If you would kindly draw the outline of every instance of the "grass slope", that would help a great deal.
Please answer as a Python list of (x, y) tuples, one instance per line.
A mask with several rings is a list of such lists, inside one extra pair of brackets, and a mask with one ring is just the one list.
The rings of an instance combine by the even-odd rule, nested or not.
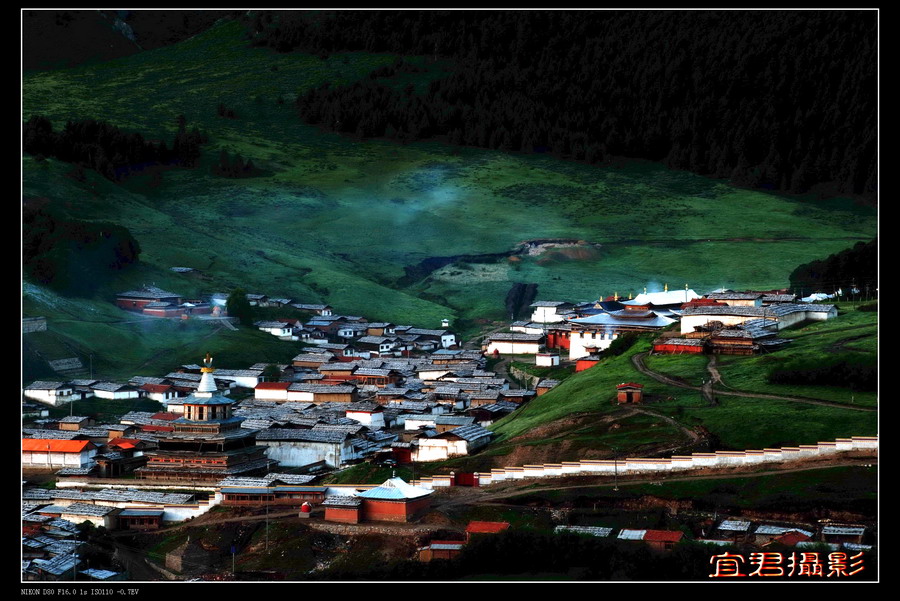
[[(582, 430), (567, 433), (567, 439), (580, 440), (581, 449), (608, 449), (613, 445), (626, 454), (653, 442), (663, 444), (679, 440), (672, 434), (677, 431), (666, 422), (634, 431), (631, 427), (612, 432), (604, 426), (591, 431), (588, 424), (622, 414), (625, 409), (614, 405), (615, 385), (631, 380), (645, 385), (646, 409), (669, 417), (687, 428), (703, 428), (711, 434), (714, 447), (735, 450), (812, 443), (857, 435), (875, 435), (877, 430), (877, 412), (865, 412), (772, 399), (719, 396), (719, 406), (709, 406), (697, 392), (669, 386), (646, 377), (633, 367), (631, 356), (651, 350), (650, 338), (644, 338), (623, 355), (605, 359), (591, 369), (575, 374), (550, 391), (491, 426), (499, 441), (488, 453), (528, 445), (550, 444), (559, 425), (582, 415)], [(878, 314), (849, 311), (834, 320), (787, 331), (785, 335), (796, 339), (787, 348), (771, 355), (748, 357), (720, 357), (720, 370), (726, 383), (740, 391), (799, 396), (845, 402), (854, 394), (856, 405), (876, 406), (876, 394), (854, 393), (848, 389), (769, 385), (764, 377), (771, 364), (794, 357), (823, 353), (848, 336), (874, 336)], [(705, 370), (707, 357), (649, 356), (648, 366), (655, 371), (675, 376), (695, 386), (710, 375)], [(652, 416), (639, 416), (653, 423)]]

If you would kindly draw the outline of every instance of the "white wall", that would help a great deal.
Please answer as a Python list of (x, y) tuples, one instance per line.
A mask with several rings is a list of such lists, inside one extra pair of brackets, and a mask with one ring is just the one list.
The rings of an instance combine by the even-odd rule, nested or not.
[(579, 462), (564, 462), (560, 464), (547, 464), (519, 467), (493, 468), (490, 473), (479, 474), (480, 484), (484, 486), (493, 483), (516, 478), (529, 477), (548, 477), (562, 474), (591, 474), (602, 473), (610, 476), (616, 470), (619, 474), (642, 473), (663, 473), (684, 469), (733, 467), (764, 462), (777, 462), (800, 459), (855, 450), (869, 450), (877, 452), (878, 444), (878, 437), (854, 437), (850, 439), (839, 439), (837, 443), (821, 443), (799, 447), (787, 447), (779, 449), (768, 449), (763, 453), (758, 451), (703, 453), (667, 458), (650, 459), (630, 458), (614, 466), (612, 460), (583, 460)]
[(558, 366), (560, 359), (559, 355), (544, 355), (538, 354), (536, 357), (536, 366)]
[[(608, 348), (614, 339), (619, 335), (611, 331), (589, 332), (571, 331), (569, 339), (570, 343), (569, 354), (569, 360), (575, 360), (584, 357), (590, 354), (585, 350), (585, 346), (596, 347), (600, 350)], [(590, 336), (595, 333), (595, 337)]]
[(378, 429), (383, 428), (385, 424), (384, 419), (384, 414), (381, 412), (370, 413), (366, 412), (350, 411), (346, 411), (346, 417), (374, 429)]
[(312, 442), (304, 441), (263, 441), (257, 440), (257, 445), (267, 446), (266, 457), (278, 461), (282, 467), (300, 467), (321, 461), (325, 461), (329, 466), (338, 467), (352, 455), (352, 449), (349, 442), (337, 443)]
[(536, 354), (540, 352), (540, 344), (536, 342), (502, 341), (491, 341), (488, 346), (486, 353), (490, 355), (496, 351), (502, 354)]
[(531, 322), (542, 323), (556, 323), (564, 321), (563, 317), (556, 314), (556, 307), (536, 307), (531, 317)]
[(260, 389), (256, 388), (254, 391), (254, 398), (261, 400), (268, 400), (285, 401), (289, 399), (287, 389)]
[(26, 467), (61, 469), (65, 467), (81, 467), (91, 462), (93, 456), (97, 454), (97, 449), (91, 449), (80, 453), (41, 452), (31, 451), (22, 452), (22, 465)]
[(23, 390), (24, 396), (46, 403), (53, 405), (70, 402), (73, 400), (73, 388), (61, 388), (53, 390)]

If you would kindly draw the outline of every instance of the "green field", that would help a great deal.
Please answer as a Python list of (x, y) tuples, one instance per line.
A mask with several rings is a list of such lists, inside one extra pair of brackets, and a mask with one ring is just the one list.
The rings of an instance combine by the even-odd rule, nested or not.
[[(98, 118), (153, 139), (172, 141), (179, 113), (210, 136), (198, 169), (165, 171), (158, 186), (142, 175), (116, 185), (89, 171), (83, 183), (66, 176), (72, 167), (54, 160), (23, 159), (24, 197), (41, 197), (78, 219), (111, 221), (128, 227), (144, 249), (138, 265), (122, 273), (92, 299), (66, 299), (38, 286), (26, 285), (22, 307), (26, 316), (45, 315), (60, 347), (41, 354), (76, 352), (84, 363), (93, 353), (97, 376), (109, 378), (167, 370), (211, 351), (233, 366), (290, 358), (297, 347), (246, 331), (209, 333), (200, 326), (141, 322), (111, 306), (115, 293), (150, 283), (186, 296), (234, 289), (331, 304), (341, 313), (432, 328), (448, 317), (463, 335), (475, 334), (474, 319), (503, 319), (505, 295), (513, 282), (537, 282), (539, 299), (589, 300), (616, 292), (623, 296), (657, 285), (690, 286), (700, 293), (721, 286), (736, 288), (784, 286), (793, 267), (875, 237), (878, 212), (847, 199), (814, 200), (739, 189), (725, 183), (638, 160), (600, 168), (552, 158), (446, 146), (438, 142), (403, 145), (379, 140), (361, 141), (322, 132), (301, 122), (292, 103), (298, 93), (328, 81), (336, 85), (365, 78), (371, 70), (394, 62), (397, 56), (350, 53), (321, 58), (248, 47), (238, 24), (226, 22), (185, 42), (100, 64), (46, 72), (26, 72), (23, 78), (23, 115), (46, 114), (59, 129), (68, 119)], [(601, 244), (595, 251), (571, 254), (552, 252), (511, 263), (505, 260), (453, 265), (401, 284), (405, 269), (427, 258), (507, 252), (523, 239), (568, 238)], [(247, 179), (216, 178), (211, 170), (222, 149), (251, 159), (264, 175)], [(418, 90), (453, 67), (418, 57), (405, 57), (427, 70), (398, 76), (397, 85), (414, 84)], [(30, 355), (25, 378), (43, 376), (40, 361)], [(220, 102), (237, 113), (235, 120), (216, 116)], [(171, 266), (194, 267), (198, 272), (176, 275)], [(740, 385), (742, 376), (736, 371), (725, 376)], [(578, 383), (565, 383), (578, 396)]]
[(735, 389), (796, 396), (800, 396), (871, 407), (877, 405), (877, 393), (869, 391), (856, 391), (846, 388), (820, 386), (782, 385), (769, 384), (766, 377), (770, 369), (790, 358), (807, 358), (812, 360), (831, 355), (870, 357), (877, 356), (878, 312), (862, 312), (854, 309), (859, 303), (838, 303), (844, 312), (836, 319), (783, 330), (779, 337), (793, 339), (786, 349), (770, 355), (744, 358), (733, 356), (720, 357), (719, 370), (725, 385)]
[[(568, 443), (577, 450), (596, 449), (608, 451), (614, 447), (621, 453), (636, 455), (653, 444), (668, 446), (687, 439), (676, 428), (653, 414), (668, 416), (686, 428), (705, 430), (714, 448), (735, 450), (817, 443), (841, 437), (877, 435), (877, 411), (861, 411), (782, 400), (718, 395), (719, 404), (711, 407), (697, 391), (666, 385), (641, 374), (632, 363), (632, 356), (650, 351), (652, 337), (644, 337), (621, 356), (607, 358), (591, 369), (575, 374), (547, 393), (529, 402), (526, 406), (491, 426), (498, 440), (485, 455), (508, 454), (518, 447), (554, 444), (562, 430)], [(834, 320), (783, 331), (781, 336), (795, 339), (786, 348), (765, 356), (719, 356), (719, 370), (728, 388), (716, 387), (720, 392), (729, 390), (803, 397), (850, 404), (851, 396), (855, 406), (876, 407), (876, 393), (861, 393), (838, 387), (788, 386), (769, 384), (765, 376), (772, 365), (795, 357), (816, 356), (852, 336), (862, 355), (867, 340), (877, 334), (877, 313), (854, 311), (852, 305)], [(645, 364), (651, 369), (696, 386), (709, 377), (706, 367), (708, 356), (645, 356)], [(614, 404), (616, 385), (622, 382), (637, 382), (645, 385), (643, 408), (652, 414), (621, 418), (627, 409)], [(611, 431), (609, 419), (615, 419), (621, 428)], [(456, 461), (461, 465), (476, 465), (473, 459)], [(579, 426), (572, 428), (567, 423), (577, 418)], [(556, 456), (553, 461), (569, 460), (568, 456)]]

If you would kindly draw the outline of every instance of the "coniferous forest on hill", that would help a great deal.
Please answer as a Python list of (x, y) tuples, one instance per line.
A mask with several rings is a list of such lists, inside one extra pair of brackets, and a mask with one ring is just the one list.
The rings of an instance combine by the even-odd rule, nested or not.
[(571, 160), (600, 163), (619, 156), (659, 161), (670, 167), (730, 180), (739, 185), (797, 193), (852, 194), (875, 201), (876, 189), (877, 14), (871, 11), (697, 12), (668, 11), (528, 12), (412, 11), (262, 12), (244, 17), (252, 43), (285, 52), (298, 51), (325, 54), (347, 51), (386, 52), (451, 59), (450, 74), (430, 83), (424, 93), (389, 86), (378, 80), (413, 66), (400, 61), (395, 67), (372, 72), (368, 81), (310, 90), (296, 100), (302, 118), (325, 128), (362, 137), (387, 137), (406, 142), (444, 136), (449, 143), (510, 151), (547, 152)]

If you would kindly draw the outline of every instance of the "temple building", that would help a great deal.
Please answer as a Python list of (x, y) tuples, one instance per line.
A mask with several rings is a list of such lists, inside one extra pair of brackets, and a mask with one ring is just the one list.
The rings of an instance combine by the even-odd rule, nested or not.
[(357, 495), (362, 501), (361, 514), (364, 521), (382, 521), (409, 522), (420, 516), (430, 508), (430, 496), (433, 491), (408, 484), (401, 479), (395, 477), (386, 481), (380, 486), (361, 493)]
[(256, 446), (256, 432), (239, 427), (244, 418), (232, 416), (233, 401), (219, 394), (213, 378), (212, 357), (206, 355), (200, 383), (195, 393), (183, 399), (184, 409), (183, 416), (170, 422), (175, 430), (159, 437), (157, 450), (147, 452), (148, 461), (147, 465), (134, 471), (138, 478), (159, 480), (193, 482), (217, 482), (229, 476), (247, 476), (264, 475), (278, 463), (265, 457), (265, 446)]

